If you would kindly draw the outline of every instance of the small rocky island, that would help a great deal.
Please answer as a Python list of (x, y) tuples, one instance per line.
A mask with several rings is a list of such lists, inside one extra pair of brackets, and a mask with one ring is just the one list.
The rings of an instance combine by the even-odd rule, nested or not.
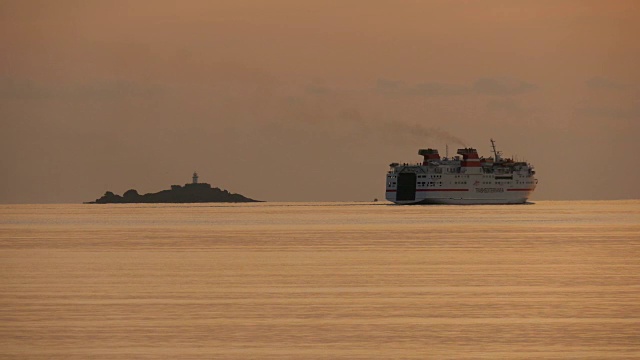
[(239, 194), (231, 193), (226, 190), (218, 188), (212, 188), (210, 184), (204, 183), (198, 183), (198, 174), (194, 173), (192, 183), (183, 186), (177, 185), (172, 185), (170, 190), (165, 190), (155, 193), (149, 193), (141, 195), (134, 189), (128, 190), (121, 196), (108, 191), (100, 198), (94, 201), (87, 203), (92, 204), (131, 203), (195, 203), (218, 202), (260, 202), (257, 200), (251, 199)]

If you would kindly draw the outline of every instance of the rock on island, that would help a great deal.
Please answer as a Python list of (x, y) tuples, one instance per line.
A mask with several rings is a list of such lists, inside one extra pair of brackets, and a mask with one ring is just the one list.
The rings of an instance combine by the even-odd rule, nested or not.
[(204, 183), (198, 183), (198, 176), (195, 172), (193, 175), (193, 182), (183, 186), (177, 185), (172, 185), (171, 189), (158, 192), (141, 195), (134, 189), (128, 190), (121, 196), (108, 191), (100, 198), (88, 203), (93, 204), (126, 203), (194, 203), (217, 202), (260, 202), (257, 200), (251, 199), (239, 194), (229, 192), (216, 187), (212, 188), (210, 184)]

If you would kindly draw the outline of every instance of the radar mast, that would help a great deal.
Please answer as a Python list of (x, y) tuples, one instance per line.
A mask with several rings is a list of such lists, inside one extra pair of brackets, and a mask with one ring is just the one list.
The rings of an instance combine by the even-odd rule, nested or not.
[(491, 140), (492, 149), (495, 158), (495, 162), (499, 162), (501, 159), (502, 152), (496, 150), (495, 143), (495, 142), (491, 137), (490, 142)]

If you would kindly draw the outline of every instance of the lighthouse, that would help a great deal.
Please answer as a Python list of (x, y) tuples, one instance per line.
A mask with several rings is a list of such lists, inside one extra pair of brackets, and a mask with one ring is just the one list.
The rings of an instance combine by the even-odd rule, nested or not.
[(197, 184), (198, 182), (198, 176), (197, 172), (194, 172), (192, 178), (192, 182), (193, 184)]

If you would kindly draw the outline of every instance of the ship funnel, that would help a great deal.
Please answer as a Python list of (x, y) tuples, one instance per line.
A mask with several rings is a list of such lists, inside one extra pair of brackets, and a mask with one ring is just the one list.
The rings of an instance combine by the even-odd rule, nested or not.
[(423, 165), (427, 165), (429, 161), (438, 160), (440, 160), (440, 156), (437, 149), (433, 149), (430, 148), (426, 149), (419, 149), (418, 154), (424, 157)]
[(476, 149), (472, 148), (463, 148), (457, 150), (457, 154), (462, 155), (463, 159), (461, 166), (466, 167), (477, 167), (481, 166), (478, 154)]
[(478, 158), (478, 154), (476, 149), (472, 148), (463, 148), (457, 150), (457, 154), (462, 155), (463, 159), (476, 159)]

